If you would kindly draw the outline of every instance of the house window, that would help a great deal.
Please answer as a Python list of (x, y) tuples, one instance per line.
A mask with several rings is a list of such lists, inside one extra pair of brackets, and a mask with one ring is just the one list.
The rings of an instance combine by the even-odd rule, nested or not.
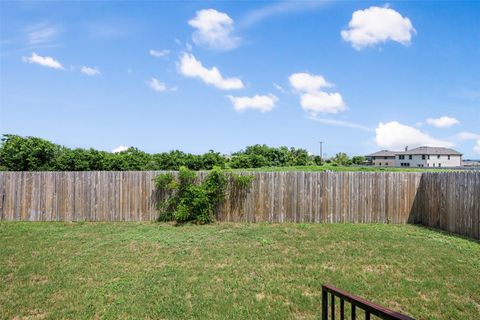
[(430, 155), (428, 155), (427, 157), (428, 161), (430, 159)]
[(409, 155), (409, 160), (412, 160), (412, 155)]
[(448, 160), (450, 160), (450, 155), (446, 156), (448, 157)]
[(399, 155), (399, 158), (400, 160), (404, 160), (405, 156), (403, 155)]
[(437, 155), (437, 159), (440, 159), (440, 155)]
[(384, 159), (386, 160), (387, 158), (385, 155)]
[(424, 155), (422, 155), (422, 160), (425, 160), (426, 158), (426, 156)]
[(441, 167), (441, 163), (440, 164), (439, 162), (438, 167)]
[(388, 162), (384, 164), (386, 165), (387, 166), (388, 166)]

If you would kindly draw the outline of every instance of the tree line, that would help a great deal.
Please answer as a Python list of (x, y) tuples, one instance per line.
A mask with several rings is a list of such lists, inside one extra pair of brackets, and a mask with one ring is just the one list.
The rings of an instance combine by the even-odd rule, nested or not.
[(68, 148), (38, 137), (23, 137), (18, 135), (4, 134), (0, 146), (0, 170), (17, 171), (111, 171), (148, 170), (178, 170), (182, 167), (186, 167), (192, 170), (210, 170), (214, 167), (238, 169), (237, 168), (275, 167), (321, 165), (326, 162), (338, 165), (362, 164), (364, 160), (363, 156), (350, 158), (344, 153), (339, 153), (331, 159), (322, 159), (318, 156), (311, 155), (304, 148), (270, 147), (266, 145), (251, 145), (240, 151), (227, 155), (211, 150), (206, 153), (198, 155), (176, 150), (166, 152), (151, 154), (142, 151), (135, 147), (131, 147), (124, 151), (116, 153), (96, 150), (97, 149)]

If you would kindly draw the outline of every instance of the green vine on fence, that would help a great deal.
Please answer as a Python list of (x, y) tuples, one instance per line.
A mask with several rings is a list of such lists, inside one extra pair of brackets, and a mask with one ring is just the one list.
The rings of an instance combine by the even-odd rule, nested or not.
[(157, 205), (160, 212), (159, 221), (174, 221), (178, 223), (195, 222), (193, 223), (204, 224), (214, 221), (215, 213), (216, 208), (224, 201), (228, 189), (229, 181), (234, 189), (241, 191), (240, 194), (245, 195), (254, 178), (254, 175), (238, 175), (231, 172), (226, 172), (219, 167), (215, 167), (210, 171), (202, 182), (199, 181), (196, 172), (185, 167), (181, 167), (176, 177), (173, 173), (165, 173), (158, 175), (155, 179), (156, 189), (160, 191), (160, 198)]

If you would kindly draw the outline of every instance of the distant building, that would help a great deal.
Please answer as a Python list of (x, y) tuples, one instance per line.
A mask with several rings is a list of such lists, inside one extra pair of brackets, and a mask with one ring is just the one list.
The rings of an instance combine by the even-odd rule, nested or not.
[(378, 166), (414, 167), (457, 167), (462, 166), (462, 154), (450, 148), (434, 147), (423, 146), (409, 150), (405, 147), (405, 151), (392, 151), (384, 150), (365, 156), (371, 165)]
[(394, 151), (383, 150), (371, 154), (366, 156), (366, 159), (369, 164), (376, 166), (395, 166), (395, 164), (396, 152)]
[(463, 160), (463, 161), (462, 165), (466, 167), (480, 167), (480, 160)]

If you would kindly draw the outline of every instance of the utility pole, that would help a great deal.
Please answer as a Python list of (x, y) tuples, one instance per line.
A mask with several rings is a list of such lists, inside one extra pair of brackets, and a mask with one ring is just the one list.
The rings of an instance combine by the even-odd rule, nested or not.
[(324, 142), (323, 141), (319, 141), (320, 147), (320, 165), (322, 165), (322, 146)]

